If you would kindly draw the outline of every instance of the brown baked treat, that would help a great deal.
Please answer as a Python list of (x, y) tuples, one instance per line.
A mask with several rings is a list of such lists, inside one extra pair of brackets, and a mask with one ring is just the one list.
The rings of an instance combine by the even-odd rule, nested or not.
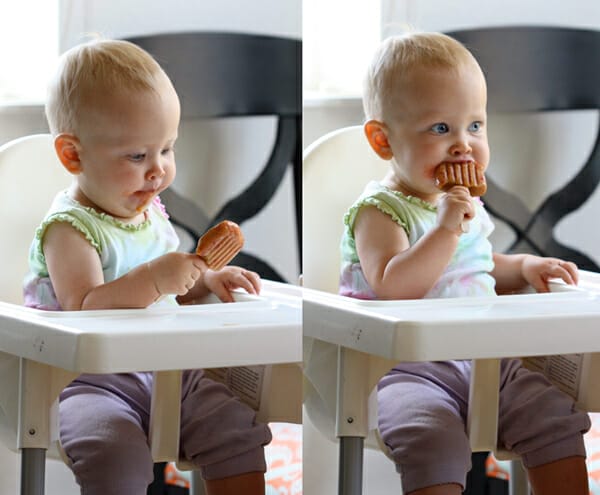
[(202, 258), (210, 269), (215, 270), (219, 270), (229, 263), (238, 253), (242, 249), (244, 242), (244, 238), (240, 229), (236, 223), (226, 220), (224, 220), (210, 229), (199, 239), (196, 251), (196, 254)]
[(456, 185), (464, 186), (468, 188), (471, 196), (477, 197), (485, 194), (487, 187), (484, 173), (483, 166), (473, 161), (466, 162), (445, 162), (437, 166), (434, 173), (436, 187), (444, 191), (448, 191), (452, 187)]

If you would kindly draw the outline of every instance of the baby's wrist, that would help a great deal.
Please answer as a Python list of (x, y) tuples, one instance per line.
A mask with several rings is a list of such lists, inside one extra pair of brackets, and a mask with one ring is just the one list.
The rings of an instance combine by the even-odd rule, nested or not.
[(155, 292), (155, 297), (152, 299), (156, 301), (158, 299), (163, 295), (159, 288), (158, 284), (155, 277), (154, 272), (151, 266), (152, 262), (147, 262), (145, 265), (151, 282)]
[(438, 231), (444, 235), (450, 235), (458, 240), (463, 233), (463, 231), (460, 225), (458, 227), (454, 228), (449, 227), (444, 224), (438, 224), (437, 229)]

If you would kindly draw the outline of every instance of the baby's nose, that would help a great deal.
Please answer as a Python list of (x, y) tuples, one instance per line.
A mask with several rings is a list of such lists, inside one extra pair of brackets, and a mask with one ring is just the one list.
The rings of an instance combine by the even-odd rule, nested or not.
[(157, 164), (150, 169), (149, 169), (145, 177), (149, 180), (155, 180), (163, 177), (166, 173), (164, 168), (159, 164)]
[(450, 153), (454, 156), (471, 153), (472, 149), (467, 139), (459, 139), (450, 147)]

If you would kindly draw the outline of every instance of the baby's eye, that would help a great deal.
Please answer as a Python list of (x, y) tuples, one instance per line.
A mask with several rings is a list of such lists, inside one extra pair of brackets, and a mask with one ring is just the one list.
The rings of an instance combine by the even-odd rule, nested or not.
[(169, 148), (164, 148), (161, 152), (162, 155), (166, 155), (170, 153), (170, 152), (174, 152), (174, 148), (172, 147), (167, 147)]
[(436, 123), (429, 129), (433, 132), (437, 134), (444, 134), (448, 132), (449, 131), (449, 127), (447, 124), (443, 123)]
[(141, 153), (133, 153), (135, 154), (130, 154), (129, 157), (130, 160), (136, 162), (140, 162), (144, 160), (145, 156), (145, 154)]
[(468, 127), (469, 132), (478, 132), (482, 129), (483, 123), (480, 121), (475, 121)]

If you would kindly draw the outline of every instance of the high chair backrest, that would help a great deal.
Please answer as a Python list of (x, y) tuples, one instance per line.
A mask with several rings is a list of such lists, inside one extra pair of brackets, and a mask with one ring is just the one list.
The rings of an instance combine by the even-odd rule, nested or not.
[(307, 287), (337, 293), (340, 270), (340, 257), (339, 248), (343, 227), (343, 217), (348, 208), (361, 193), (369, 181), (382, 179), (388, 170), (389, 163), (378, 156), (370, 147), (361, 125), (357, 125), (336, 130), (324, 136), (309, 146), (304, 153), (303, 166), (303, 227), (304, 231), (303, 258), (303, 284)]
[(72, 178), (60, 163), (54, 151), (53, 140), (51, 134), (39, 134), (20, 138), (0, 146), (0, 205), (3, 221), (3, 233), (0, 248), (1, 271), (0, 284), (0, 300), (17, 304), (23, 303), (22, 291), (23, 281), (27, 271), (29, 248), (34, 236), (36, 228), (43, 218), (57, 192), (68, 187)]

